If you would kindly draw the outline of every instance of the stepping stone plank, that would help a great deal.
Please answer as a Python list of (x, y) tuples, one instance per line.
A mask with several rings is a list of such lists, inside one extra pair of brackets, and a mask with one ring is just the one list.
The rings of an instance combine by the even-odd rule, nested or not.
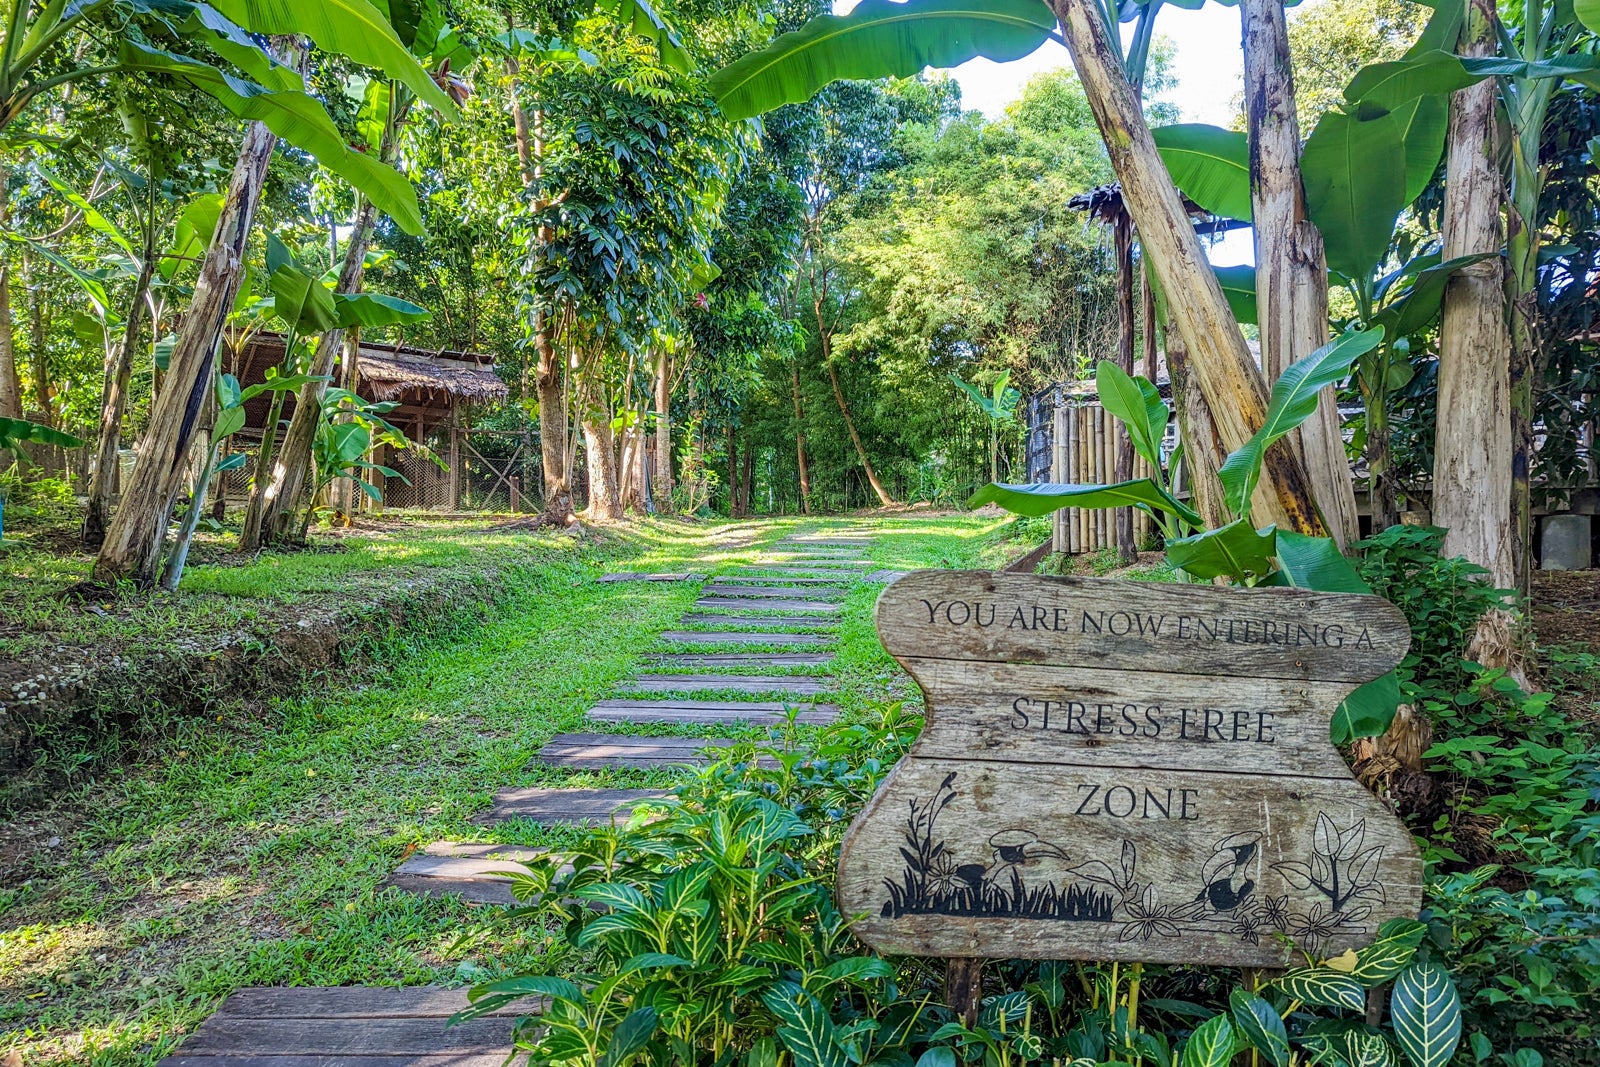
[[(782, 611), (810, 613), (819, 615), (838, 614), (842, 607), (836, 603), (799, 599), (775, 599), (739, 597), (703, 596), (693, 603), (694, 608), (712, 608), (751, 611)], [(757, 623), (761, 621), (760, 617), (752, 617), (746, 622)]]
[(702, 592), (706, 595), (729, 596), (757, 599), (771, 598), (786, 599), (801, 599), (825, 601), (835, 601), (843, 598), (845, 590), (838, 588), (826, 588), (752, 585), (733, 582), (713, 582), (703, 587)]
[(630, 789), (585, 789), (507, 788), (496, 793), (493, 809), (471, 820), (480, 824), (494, 824), (518, 818), (548, 825), (564, 824), (605, 825), (614, 819), (619, 823), (626, 820), (634, 807), (642, 802), (663, 797), (664, 793), (658, 790)]
[(687, 670), (741, 666), (754, 666), (766, 668), (824, 666), (831, 664), (834, 658), (830, 653), (726, 653), (720, 654), (674, 653), (670, 654), (659, 654), (648, 657), (647, 663), (654, 667)]
[(518, 904), (511, 891), (511, 875), (520, 872), (522, 864), (538, 859), (547, 854), (547, 850), (494, 844), (436, 842), (405, 860), (383, 884), (411, 893), (430, 896), (455, 895), (472, 902), (512, 906)]
[(642, 675), (630, 682), (620, 683), (616, 691), (639, 692), (698, 691), (703, 690), (736, 690), (753, 693), (789, 692), (804, 695), (813, 695), (823, 692), (826, 687), (820, 679), (810, 676), (777, 676), (705, 674), (660, 674), (656, 675)]
[(829, 635), (801, 634), (781, 632), (711, 632), (667, 631), (661, 634), (661, 640), (665, 643), (694, 645), (746, 644), (781, 646), (808, 645), (823, 645), (831, 643), (835, 639)]
[(666, 582), (703, 581), (707, 575), (687, 572), (659, 573), (617, 572), (602, 574), (598, 581), (604, 583), (641, 581), (650, 582)]
[[(599, 702), (587, 713), (592, 720), (611, 722), (707, 724), (729, 724), (740, 722), (756, 725), (778, 725), (787, 722), (789, 709), (797, 706), (792, 702), (735, 702), (676, 700), (630, 700), (612, 699)], [(794, 718), (797, 723), (819, 725), (830, 723), (838, 717), (838, 708), (834, 704), (803, 705)]]
[(448, 1027), (449, 1017), (468, 1006), (466, 990), (423, 986), (406, 988), (342, 987), (246, 988), (233, 993), (174, 1054), (160, 1061), (159, 1067), (322, 1067), (358, 1063), (364, 1067), (500, 1067), (512, 1053), (514, 1019), (539, 1012), (541, 1005), (535, 997), (512, 1003), (483, 1018)]
[(842, 588), (851, 579), (859, 579), (860, 575), (852, 574), (847, 580), (825, 577), (794, 577), (786, 575), (768, 575), (740, 573), (719, 575), (719, 582), (741, 586), (766, 586), (770, 585), (797, 586), (822, 586), (836, 588)]
[(687, 613), (681, 619), (682, 625), (701, 625), (747, 627), (753, 622), (758, 622), (764, 626), (795, 626), (816, 628), (831, 626), (835, 620), (815, 615), (792, 616), (705, 614)]
[(546, 765), (588, 770), (611, 769), (665, 768), (679, 766), (700, 766), (711, 762), (703, 749), (726, 747), (734, 742), (723, 739), (668, 737), (643, 737), (632, 735), (595, 734), (560, 734), (552, 738), (537, 755), (537, 762)]

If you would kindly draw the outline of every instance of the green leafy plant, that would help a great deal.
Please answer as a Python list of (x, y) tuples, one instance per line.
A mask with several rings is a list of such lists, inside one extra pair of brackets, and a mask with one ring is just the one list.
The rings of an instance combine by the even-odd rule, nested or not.
[(989, 438), (990, 481), (998, 480), (1000, 445), (999, 433), (1002, 426), (1016, 424), (1016, 408), (1020, 398), (1020, 392), (1009, 385), (1010, 373), (1008, 369), (997, 377), (990, 393), (986, 394), (977, 387), (963, 380), (953, 372), (949, 376), (950, 380), (982, 411), (988, 420)]

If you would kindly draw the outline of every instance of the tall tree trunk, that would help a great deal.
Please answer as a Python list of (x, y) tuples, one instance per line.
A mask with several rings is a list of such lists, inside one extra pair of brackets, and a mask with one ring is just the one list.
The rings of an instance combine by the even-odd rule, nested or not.
[(807, 456), (797, 357), (791, 357), (791, 379), (795, 418), (795, 439), (800, 488), (800, 500), (802, 511), (805, 515), (811, 515), (811, 490), (809, 468)]
[[(242, 522), (238, 552), (257, 552), (262, 547), (264, 523), (274, 459), (277, 453), (285, 391), (272, 391), (259, 451), (256, 457), (252, 480), (252, 489)], [(288, 336), (283, 362), (278, 373), (287, 378), (298, 372), (295, 348), (300, 339), (292, 331)]]
[[(1328, 279), (1322, 235), (1308, 217), (1299, 163), (1301, 143), (1294, 94), (1288, 33), (1282, 0), (1242, 0), (1241, 5), (1257, 290), (1263, 368), (1269, 381), (1275, 381), (1287, 366), (1307, 356), (1328, 340)], [(1340, 429), (1336, 389), (1323, 389), (1316, 412), (1286, 442), (1301, 455), (1327, 531), (1343, 549), (1359, 535), (1352, 476)]]
[(740, 489), (740, 471), (737, 441), (734, 430), (731, 424), (725, 428), (726, 451), (728, 466), (728, 482), (731, 517), (738, 518), (743, 517)]
[[(165, 384), (152, 405), (150, 427), (140, 445), (140, 454), (93, 568), (92, 581), (103, 583), (129, 578), (144, 588), (154, 583), (173, 502), (182, 482), (187, 457), (214, 383), (214, 365), (220, 335), (242, 280), (248, 235), (277, 137), (261, 122), (248, 125), (221, 212), (170, 359)], [(304, 52), (297, 38), (276, 38), (273, 49), (293, 67), (302, 68)]]
[[(865, 449), (843, 392), (832, 357), (830, 332), (824, 328), (819, 330), (823, 361), (828, 373), (833, 393), (852, 442), (867, 479), (882, 506), (894, 505), (894, 500), (881, 483)], [(823, 326), (823, 312), (819, 303), (816, 310), (819, 327)]]
[(623, 517), (620, 496), (614, 435), (609, 419), (602, 413), (591, 411), (585, 413), (581, 420), (586, 449), (589, 485), (588, 517), (592, 521), (619, 521)]
[(1170, 327), (1165, 331), (1167, 356), (1175, 410), (1187, 473), (1191, 504), (1211, 529), (1223, 525), (1227, 520), (1222, 488), (1217, 473), (1227, 454), (1220, 444), (1210, 411), (1194, 384), (1187, 349), (1180, 335)]
[(653, 487), (657, 510), (664, 515), (673, 511), (673, 478), (671, 421), (670, 412), (671, 402), (672, 358), (665, 350), (658, 353), (655, 381), (655, 470)]
[(741, 483), (741, 515), (748, 516), (750, 512), (753, 492), (755, 451), (746, 438), (743, 459), (743, 475)]
[[(1112, 49), (1104, 18), (1095, 0), (1051, 0), (1130, 212), (1169, 305), (1170, 315), (1190, 355), (1194, 380), (1208, 407), (1222, 445), (1230, 450), (1241, 446), (1263, 422), (1269, 393), (1202, 250), (1181, 198), (1160, 157), (1117, 53)], [(1281, 443), (1268, 451), (1252, 507), (1254, 521), (1312, 534), (1326, 533), (1311, 492), (1309, 476), (1298, 455)]]
[[(9, 242), (4, 242), (0, 250), (0, 417), (18, 419), (22, 417), (21, 386), (17, 368), (13, 318), (10, 293), (10, 255)], [(9, 199), (9, 160), (5, 154), (0, 154), (0, 226), (9, 230), (11, 222)]]
[(1142, 364), (1141, 375), (1154, 382), (1159, 378), (1159, 353), (1156, 322), (1157, 312), (1154, 288), (1141, 251), (1141, 354)]
[[(296, 521), (311, 463), (317, 429), (323, 417), (322, 402), (328, 386), (324, 381), (304, 385), (298, 393), (296, 405), (265, 491), (262, 536), (267, 543), (282, 543), (297, 538), (300, 526)], [(365, 257), (374, 223), (375, 209), (365, 197), (360, 197), (355, 223), (341, 268), (336, 291), (343, 294), (359, 294), (363, 283)], [(321, 377), (331, 376), (343, 345), (345, 329), (335, 328), (323, 334), (318, 344), (309, 373)], [(380, 151), (380, 161), (387, 162), (389, 138), (386, 134), (384, 149)]]
[[(1447, 284), (1443, 303), (1438, 374), (1438, 423), (1435, 448), (1433, 522), (1447, 529), (1443, 551), (1488, 568), (1494, 586), (1511, 587), (1516, 579), (1511, 508), (1510, 342), (1505, 321), (1503, 268), (1498, 254), (1455, 272)], [(1451, 100), (1443, 231), (1443, 258), (1499, 251), (1501, 244), (1499, 213), (1503, 190), (1495, 143), (1496, 86), (1492, 78), (1456, 92)], [(1490, 56), (1496, 49), (1494, 0), (1469, 0), (1461, 50), (1464, 56)], [(1491, 666), (1506, 665), (1512, 655), (1508, 618), (1495, 611), (1480, 624), (1474, 658)]]
[(137, 349), (147, 295), (155, 268), (153, 219), (146, 231), (141, 268), (127, 312), (121, 338), (108, 353), (105, 361), (95, 461), (81, 536), (85, 548), (97, 551), (103, 542), (111, 514), (111, 495), (117, 472), (121, 427), (127, 404), (134, 353)]
[[(1117, 301), (1119, 317), (1117, 366), (1130, 376), (1134, 369), (1134, 336), (1135, 330), (1132, 221), (1124, 210), (1114, 220), (1114, 247), (1117, 270)], [(1114, 420), (1113, 440), (1115, 452), (1112, 479), (1118, 483), (1130, 480), (1133, 475), (1134, 450), (1131, 436), (1126, 427)], [(1118, 556), (1125, 565), (1137, 559), (1132, 508), (1122, 507), (1114, 510), (1115, 539)]]

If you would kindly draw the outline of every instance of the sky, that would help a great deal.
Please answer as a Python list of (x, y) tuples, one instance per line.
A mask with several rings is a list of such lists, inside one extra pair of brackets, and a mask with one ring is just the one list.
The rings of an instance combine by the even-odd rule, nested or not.
[[(1156, 34), (1169, 40), (1174, 47), (1171, 71), (1178, 84), (1162, 98), (1179, 106), (1184, 121), (1229, 126), (1238, 112), (1243, 80), (1239, 7), (1209, 2), (1194, 11), (1164, 4), (1157, 17)], [(1051, 41), (1024, 59), (1004, 64), (978, 58), (949, 70), (961, 86), (964, 107), (983, 111), (991, 120), (1002, 116), (1008, 104), (1019, 98), (1027, 81), (1037, 73), (1072, 66), (1066, 48)], [(1249, 230), (1233, 231), (1207, 252), (1216, 265), (1232, 265), (1254, 261)], [(855, 0), (835, 0), (834, 13), (844, 14), (854, 7)]]

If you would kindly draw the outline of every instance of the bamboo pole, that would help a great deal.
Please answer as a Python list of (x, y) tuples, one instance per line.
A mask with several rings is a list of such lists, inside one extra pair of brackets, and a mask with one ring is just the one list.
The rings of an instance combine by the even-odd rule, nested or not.
[[(1059, 405), (1053, 412), (1052, 457), (1051, 480), (1058, 482), (1067, 480), (1068, 446), (1067, 436), (1068, 422), (1068, 409)], [(1068, 542), (1066, 525), (1067, 515), (1065, 511), (1058, 511), (1052, 514), (1052, 551), (1058, 553), (1066, 551)]]
[[(1073, 411), (1075, 459), (1074, 481), (1084, 485), (1092, 480), (1088, 470), (1088, 457), (1085, 414), (1083, 408), (1075, 405)], [(1075, 508), (1073, 518), (1073, 552), (1079, 554), (1084, 553), (1087, 540), (1087, 509)]]
[[(1095, 422), (1096, 470), (1096, 481), (1100, 484), (1107, 484), (1110, 465), (1109, 444), (1106, 409), (1097, 403), (1093, 409)], [(1096, 537), (1094, 548), (1097, 553), (1109, 540), (1111, 511), (1107, 509), (1095, 509)]]

